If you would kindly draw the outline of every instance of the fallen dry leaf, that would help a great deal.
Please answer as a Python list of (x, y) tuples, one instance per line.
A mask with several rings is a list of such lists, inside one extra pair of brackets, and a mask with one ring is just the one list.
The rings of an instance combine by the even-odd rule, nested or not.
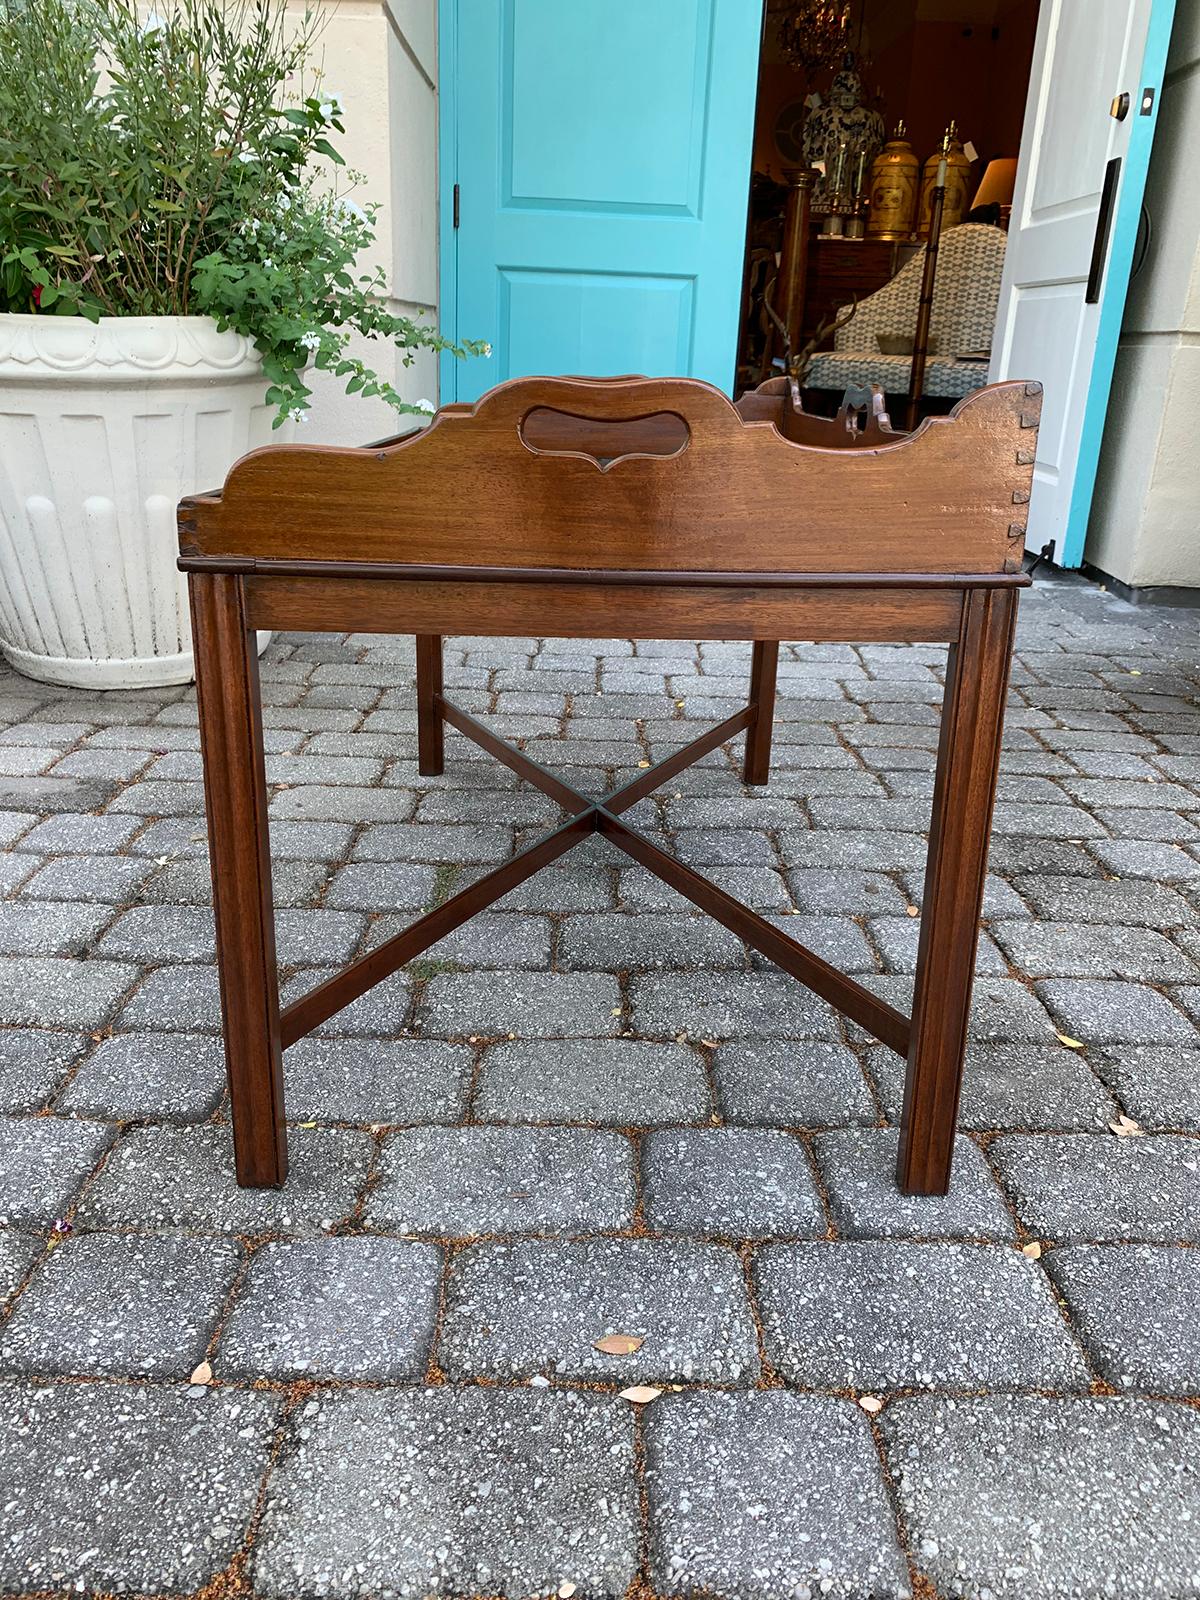
[(877, 1415), (882, 1411), (884, 1402), (876, 1396), (864, 1395), (859, 1398), (857, 1405), (869, 1415)]
[(593, 1347), (607, 1354), (618, 1356), (630, 1355), (640, 1349), (644, 1342), (644, 1337), (617, 1333), (605, 1336), (593, 1342)]
[(906, 914), (913, 919), (919, 916), (919, 908), (915, 905), (911, 905), (906, 906)]
[(1117, 1137), (1134, 1137), (1143, 1135), (1144, 1131), (1141, 1125), (1133, 1119), (1121, 1114), (1118, 1118), (1108, 1124), (1110, 1129)]
[(565, 1581), (558, 1587), (557, 1594), (560, 1600), (569, 1600), (577, 1591), (577, 1585), (571, 1581)]
[(1084, 1049), (1085, 1045), (1083, 1041), (1078, 1040), (1062, 1033), (1057, 1033), (1056, 1038), (1066, 1047), (1072, 1049)]
[(649, 768), (650, 764), (649, 760), (643, 759), (638, 762), (637, 764), (639, 768)]
[(211, 1365), (207, 1361), (203, 1361), (194, 1369), (189, 1380), (192, 1385), (200, 1385), (205, 1386), (211, 1384), (213, 1376)]
[(1021, 1253), (1030, 1260), (1036, 1260), (1040, 1258), (1042, 1254), (1042, 1245), (1037, 1241), (1032, 1241), (1021, 1246)]
[(623, 1008), (619, 1006), (611, 1008), (610, 1015), (615, 1016), (621, 1015)]
[(647, 1404), (659, 1398), (663, 1391), (659, 1388), (651, 1386), (633, 1386), (620, 1391), (619, 1397), (627, 1401), (640, 1405)]

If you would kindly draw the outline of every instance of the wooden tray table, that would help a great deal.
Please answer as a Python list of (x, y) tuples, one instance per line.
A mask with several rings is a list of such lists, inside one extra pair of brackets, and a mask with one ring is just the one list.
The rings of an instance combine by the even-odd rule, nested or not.
[[(897, 1180), (906, 1193), (944, 1193), (948, 1188), (1017, 600), (1041, 388), (1016, 381), (985, 388), (905, 437), (878, 431), (859, 449), (792, 442), (769, 420), (745, 420), (719, 391), (692, 379), (525, 379), (499, 385), (474, 405), (446, 407), (424, 432), (364, 449), (293, 445), (262, 448), (236, 463), (220, 492), (190, 497), (179, 506), (180, 565), (189, 575), (225, 1042), (237, 1175), (243, 1186), (281, 1185), (287, 1170), (282, 1051), (536, 871), (597, 831), (907, 1060)], [(767, 782), (778, 640), (947, 643), (949, 647), (912, 1015), (906, 1016), (627, 825), (621, 814), (702, 756), (744, 731), (746, 783)], [(412, 633), (417, 637), (419, 772), (441, 773), (447, 722), (563, 807), (566, 821), (280, 1012), (255, 629)], [(497, 736), (445, 696), (441, 668), (442, 635), (744, 639), (752, 642), (747, 704), (684, 747), (605, 795), (589, 797)], [(760, 396), (744, 408), (761, 417), (772, 402)]]

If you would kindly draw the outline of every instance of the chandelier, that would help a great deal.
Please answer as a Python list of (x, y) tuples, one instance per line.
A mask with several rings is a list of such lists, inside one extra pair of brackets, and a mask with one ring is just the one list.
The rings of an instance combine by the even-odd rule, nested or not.
[(836, 62), (851, 46), (850, 32), (852, 0), (771, 0), (770, 11), (776, 18), (777, 39), (781, 51), (792, 64), (810, 75)]

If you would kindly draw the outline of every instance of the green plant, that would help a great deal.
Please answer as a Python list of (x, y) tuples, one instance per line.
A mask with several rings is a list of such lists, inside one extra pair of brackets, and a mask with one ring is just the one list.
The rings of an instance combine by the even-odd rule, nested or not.
[(317, 58), (319, 27), (312, 14), (286, 16), (284, 0), (173, 0), (164, 14), (140, 15), (133, 0), (0, 0), (0, 310), (85, 316), (204, 314), (254, 340), (261, 355), (278, 421), (304, 415), (310, 394), (304, 374), (315, 367), (345, 379), (347, 390), (380, 397), (400, 412), (429, 411), (429, 402), (412, 405), (349, 348), (355, 334), (394, 345), (409, 365), (419, 349), (490, 355), (481, 342), (450, 345), (432, 324), (390, 311), (382, 271), (359, 263), (374, 242), (377, 207), (356, 205), (338, 184), (346, 169), (331, 138), (344, 132), (342, 101), (323, 88)]

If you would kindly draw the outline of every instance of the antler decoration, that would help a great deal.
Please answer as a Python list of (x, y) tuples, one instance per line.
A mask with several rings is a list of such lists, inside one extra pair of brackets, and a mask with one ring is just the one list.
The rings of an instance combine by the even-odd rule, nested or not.
[(798, 385), (803, 383), (817, 350), (827, 339), (849, 323), (857, 311), (858, 305), (857, 298), (847, 307), (820, 323), (812, 338), (797, 353), (793, 354), (789, 335), (786, 325), (772, 306), (770, 296), (777, 279), (771, 282), (763, 296), (764, 308), (782, 341), (785, 370)]

